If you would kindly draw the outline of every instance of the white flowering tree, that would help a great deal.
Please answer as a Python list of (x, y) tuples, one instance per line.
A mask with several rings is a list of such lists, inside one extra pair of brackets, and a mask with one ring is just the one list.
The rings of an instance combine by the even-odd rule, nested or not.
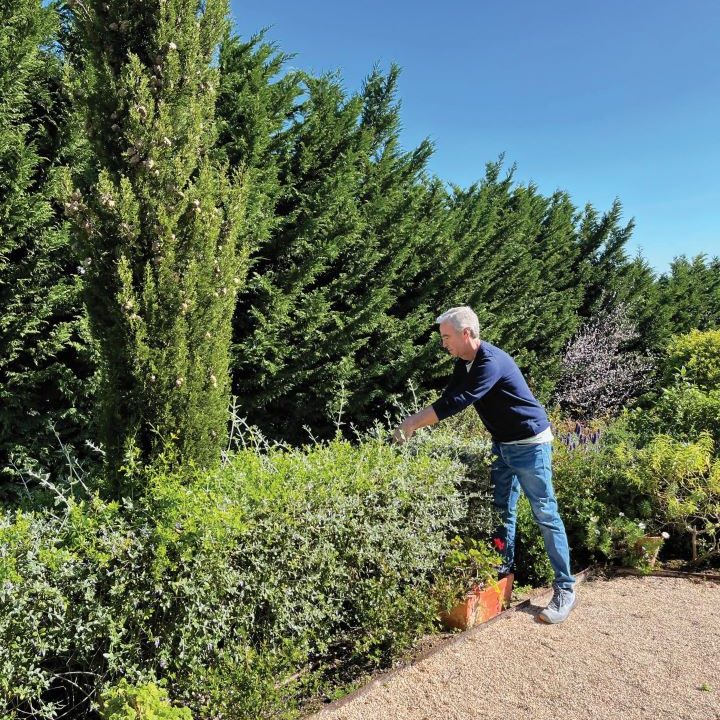
[(555, 393), (555, 399), (562, 409), (573, 417), (580, 419), (614, 415), (633, 398), (637, 397), (649, 386), (655, 365), (651, 358), (635, 351), (624, 349), (637, 338), (636, 328), (624, 304), (618, 304), (602, 311), (583, 326), (567, 346), (562, 359), (561, 375)]
[(87, 278), (86, 299), (93, 333), (100, 352), (103, 376), (99, 425), (111, 473), (122, 484), (121, 468), (130, 456), (145, 464), (170, 448), (176, 461), (206, 468), (217, 461), (225, 432), (229, 391), (229, 347), (236, 290), (243, 283), (247, 251), (238, 236), (242, 207), (241, 180), (212, 159), (215, 136), (215, 94), (219, 76), (213, 60), (226, 29), (227, 0), (67, 0), (83, 49), (86, 78), (82, 97), (87, 133), (98, 161), (97, 174), (84, 191), (69, 185), (66, 212), (73, 218), (84, 260), (80, 270)]

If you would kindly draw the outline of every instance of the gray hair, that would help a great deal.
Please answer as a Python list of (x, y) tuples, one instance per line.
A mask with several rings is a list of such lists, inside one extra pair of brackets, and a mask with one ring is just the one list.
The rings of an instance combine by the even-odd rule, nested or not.
[(436, 318), (436, 323), (450, 322), (456, 330), (461, 331), (466, 327), (470, 330), (471, 337), (475, 338), (479, 338), (479, 323), (476, 313), (468, 306), (453, 307)]

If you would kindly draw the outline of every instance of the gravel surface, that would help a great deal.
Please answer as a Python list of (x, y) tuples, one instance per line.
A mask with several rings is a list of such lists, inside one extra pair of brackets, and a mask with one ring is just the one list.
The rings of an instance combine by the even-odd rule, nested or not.
[(464, 720), (469, 718), (555, 720), (617, 720), (720, 720), (720, 583), (675, 577), (629, 577), (591, 579), (578, 586), (579, 602), (568, 621), (555, 627), (543, 624), (535, 618), (548, 596), (533, 599), (533, 605), (513, 612), (495, 622), (466, 633), (415, 664), (389, 675), (343, 706), (329, 706), (313, 717), (319, 720)]

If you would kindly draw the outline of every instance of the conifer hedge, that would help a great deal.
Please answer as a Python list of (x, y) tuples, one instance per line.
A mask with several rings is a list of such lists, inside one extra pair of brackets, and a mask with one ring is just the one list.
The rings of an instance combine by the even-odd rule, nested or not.
[(20, 0), (0, 6), (0, 263), (0, 499), (24, 494), (26, 486), (18, 481), (22, 470), (55, 471), (64, 463), (60, 442), (81, 450), (90, 422), (90, 400), (94, 383), (88, 330), (81, 303), (81, 280), (71, 248), (68, 228), (59, 209), (59, 168), (67, 162), (83, 163), (83, 154), (72, 116), (67, 79), (61, 59), (53, 50), (59, 24), (56, 11), (37, 0)]
[(429, 394), (441, 388), (449, 367), (435, 334), (434, 318), (450, 305), (470, 303), (479, 313), (483, 336), (512, 352), (542, 400), (552, 399), (564, 350), (582, 327), (622, 305), (639, 331), (627, 351), (660, 353), (673, 333), (718, 328), (718, 259), (681, 258), (659, 279), (645, 261), (626, 254), (633, 228), (618, 200), (605, 212), (575, 205), (563, 189), (547, 197), (531, 184), (520, 184), (501, 158), (479, 170), (477, 182), (463, 189), (430, 174), (431, 142), (402, 149), (398, 67), (371, 71), (360, 91), (348, 92), (338, 74), (320, 77), (288, 68), (288, 55), (260, 34), (242, 40), (227, 24), (225, 3), (176, 0), (160, 3), (71, 0), (61, 5), (24, 0), (5, 5), (0, 58), (2, 93), (0, 188), (0, 463), (10, 494), (19, 489), (18, 466), (54, 472), (63, 445), (102, 444), (116, 484), (127, 459), (149, 461), (170, 444), (180, 461), (208, 467), (220, 457), (230, 393), (237, 396), (241, 413), (274, 437), (296, 442), (333, 435), (339, 417), (344, 428), (369, 427), (416, 391)]

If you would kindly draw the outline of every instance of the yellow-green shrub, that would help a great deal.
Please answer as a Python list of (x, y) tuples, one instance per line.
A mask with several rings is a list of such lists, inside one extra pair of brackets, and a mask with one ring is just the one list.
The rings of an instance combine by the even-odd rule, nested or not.
[(173, 707), (164, 691), (153, 683), (148, 683), (138, 686), (133, 686), (123, 678), (117, 685), (106, 689), (102, 694), (100, 705), (100, 714), (101, 720), (192, 720), (190, 709)]
[(657, 435), (646, 447), (638, 449), (628, 445), (617, 448), (619, 460), (625, 465), (628, 480), (637, 491), (647, 496), (654, 507), (654, 515), (663, 523), (692, 538), (693, 558), (697, 557), (699, 544), (701, 553), (714, 554), (720, 549), (720, 460), (715, 457), (713, 440), (708, 433), (702, 433), (695, 442), (683, 442), (667, 435)]
[(666, 384), (672, 381), (672, 378), (679, 374), (687, 382), (707, 391), (717, 389), (720, 385), (720, 330), (712, 330), (704, 331), (694, 330), (687, 334), (674, 337), (669, 344), (665, 367)]

